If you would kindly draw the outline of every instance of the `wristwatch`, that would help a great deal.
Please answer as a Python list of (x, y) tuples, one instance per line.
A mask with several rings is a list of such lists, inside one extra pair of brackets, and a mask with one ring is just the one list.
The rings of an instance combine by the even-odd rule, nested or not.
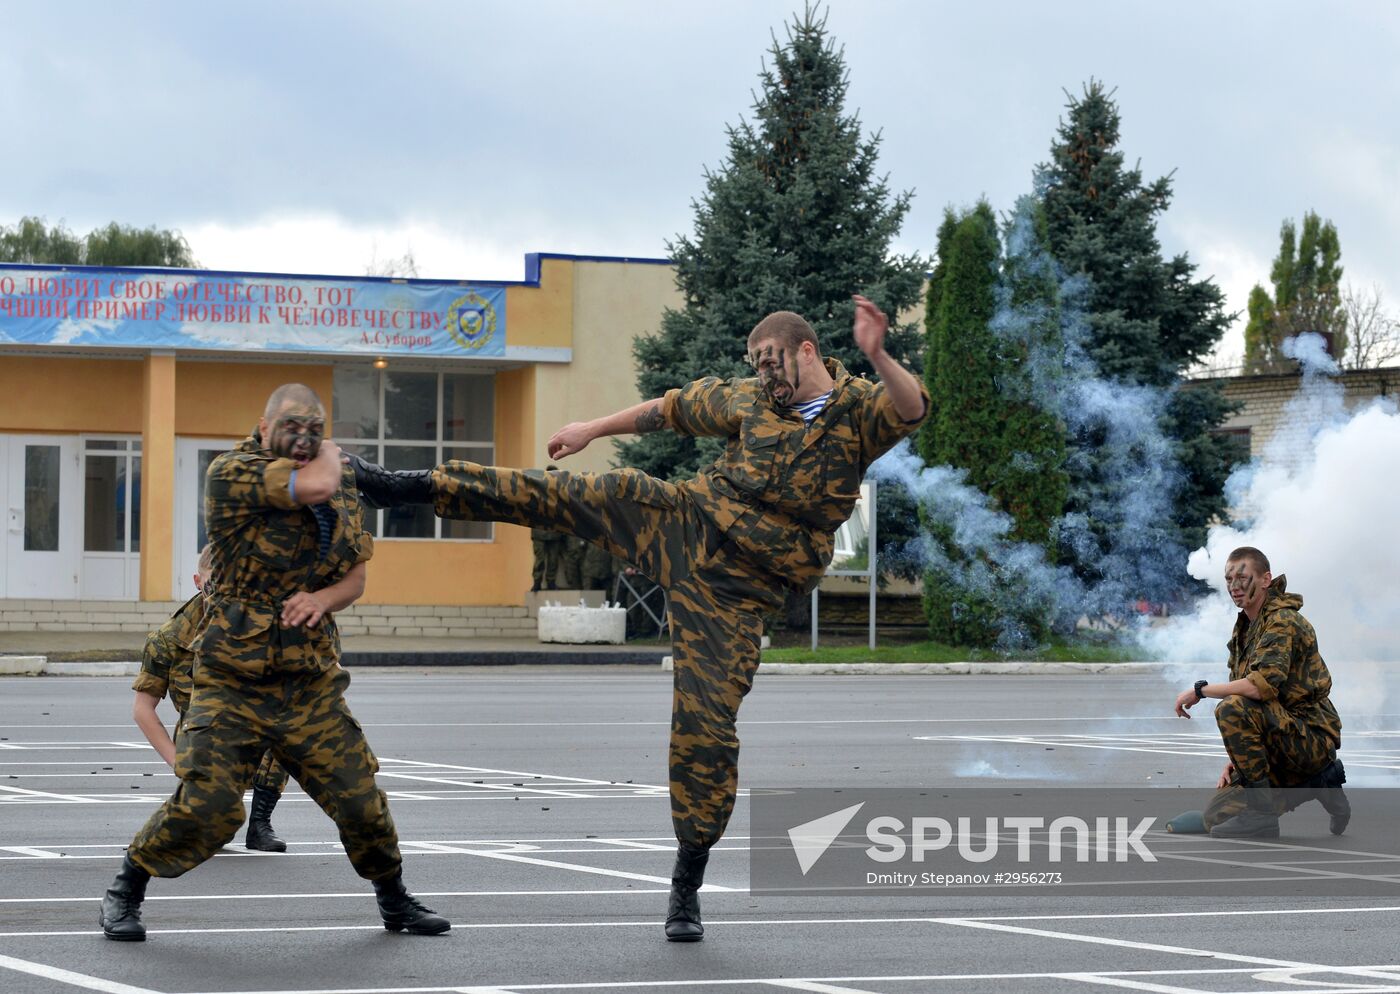
[(1196, 698), (1198, 702), (1204, 699), (1203, 688), (1208, 684), (1208, 680), (1203, 679), (1195, 682), (1194, 687)]

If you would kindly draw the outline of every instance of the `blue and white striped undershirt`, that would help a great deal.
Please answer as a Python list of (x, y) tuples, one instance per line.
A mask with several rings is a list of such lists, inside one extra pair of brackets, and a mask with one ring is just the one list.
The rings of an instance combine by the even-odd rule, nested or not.
[(801, 415), (805, 424), (811, 424), (826, 404), (833, 391), (829, 391), (824, 394), (807, 402), (788, 406)]

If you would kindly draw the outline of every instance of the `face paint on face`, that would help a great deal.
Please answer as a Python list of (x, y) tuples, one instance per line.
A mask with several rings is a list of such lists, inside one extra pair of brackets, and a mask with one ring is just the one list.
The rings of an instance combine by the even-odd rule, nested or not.
[(1256, 568), (1250, 560), (1238, 560), (1226, 564), (1225, 578), (1228, 592), (1237, 607), (1245, 609), (1262, 599), (1260, 595), (1262, 590), (1262, 576), (1256, 572)]
[(796, 355), (789, 356), (788, 351), (770, 342), (751, 348), (747, 358), (749, 363), (758, 373), (760, 385), (772, 403), (778, 406), (790, 405), (800, 387), (801, 377)]
[(270, 438), (265, 441), (270, 450), (279, 457), (290, 458), (304, 465), (314, 459), (319, 450), (325, 429), (325, 421), (321, 412), (303, 407), (288, 407), (278, 415), (271, 426)]

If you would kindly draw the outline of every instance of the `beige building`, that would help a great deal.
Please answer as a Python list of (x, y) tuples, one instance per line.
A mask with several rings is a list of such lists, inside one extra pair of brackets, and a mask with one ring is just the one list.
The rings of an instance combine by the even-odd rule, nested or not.
[[(1228, 399), (1242, 405), (1240, 410), (1222, 425), (1221, 430), (1248, 439), (1250, 458), (1258, 458), (1281, 429), (1287, 430), (1283, 422), (1285, 409), (1296, 394), (1302, 382), (1301, 372), (1208, 378), (1192, 382), (1218, 384)], [(1400, 367), (1343, 371), (1335, 380), (1343, 389), (1346, 408), (1354, 408), (1377, 398), (1400, 397)]]
[[(337, 278), (149, 270), (0, 266), (0, 495), (5, 499), (4, 566), (0, 571), (0, 628), (149, 628), (192, 592), (189, 576), (202, 538), (203, 473), (212, 458), (249, 434), (271, 389), (289, 380), (309, 383), (331, 406), (335, 441), (395, 469), (422, 468), (453, 457), (520, 467), (545, 466), (547, 438), (564, 423), (609, 414), (638, 401), (632, 339), (656, 331), (665, 308), (681, 305), (669, 260), (528, 255), (524, 282), (503, 284), (364, 280), (336, 283)], [(487, 523), (439, 521), (423, 508), (370, 513), (377, 546), (362, 604), (345, 617), (344, 629), (431, 634), (507, 634), (532, 627), (522, 605), (531, 581), (531, 549), (526, 529)], [(333, 310), (294, 316), (326, 327), (273, 328), (267, 339), (239, 349), (201, 324), (197, 334), (161, 339), (161, 326), (141, 327), (165, 294), (175, 295), (184, 317), (232, 322), (258, 316), (246, 301), (249, 284), (347, 303), (349, 291), (393, 297), (432, 292), (453, 303), (449, 314), (423, 312), (405, 333), (384, 334), (345, 328), (363, 318), (384, 328), (385, 312)], [(614, 446), (603, 440), (563, 464), (572, 470), (610, 469)], [(193, 303), (195, 283), (204, 284), (203, 302), (219, 287), (225, 304)], [(440, 332), (434, 355), (414, 350)], [(500, 334), (490, 349), (475, 348), (499, 325)], [(130, 338), (114, 328), (127, 317), (134, 323)], [(300, 345), (321, 333), (314, 354)]]

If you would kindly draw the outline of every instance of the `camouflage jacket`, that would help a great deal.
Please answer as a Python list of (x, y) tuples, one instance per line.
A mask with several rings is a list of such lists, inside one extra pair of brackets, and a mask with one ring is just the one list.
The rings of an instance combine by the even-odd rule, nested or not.
[(202, 593), (191, 598), (162, 625), (148, 635), (143, 651), (141, 669), (131, 689), (159, 698), (168, 695), (179, 713), (183, 714), (188, 705), (192, 687), (193, 646), (202, 625), (205, 613), (205, 599)]
[(1282, 707), (1309, 725), (1324, 732), (1339, 746), (1341, 722), (1329, 698), (1332, 682), (1329, 671), (1319, 652), (1316, 635), (1312, 626), (1299, 612), (1303, 604), (1302, 595), (1286, 593), (1286, 577), (1280, 574), (1271, 584), (1258, 616), (1252, 624), (1244, 611), (1239, 614), (1228, 648), (1231, 680), (1247, 679), (1258, 688), (1264, 702), (1277, 700)]
[(317, 591), (342, 579), (355, 564), (371, 559), (374, 543), (364, 527), (364, 515), (349, 465), (342, 467), (341, 485), (329, 502), (335, 521), (327, 554), (320, 555), (318, 526), (312, 509), (295, 504), (289, 489), (294, 462), (275, 456), (252, 437), (212, 461), (207, 474), (205, 510), (206, 526), (212, 553), (214, 592), (207, 610), (207, 623), (196, 644), (200, 662), (257, 676), (269, 671), (318, 671), (338, 666), (340, 643), (334, 619), (327, 614), (316, 627), (281, 628), (279, 618), (282, 602), (299, 591)]
[[(835, 532), (853, 513), (862, 480), (870, 464), (917, 428), (923, 419), (901, 421), (883, 384), (851, 376), (838, 361), (824, 360), (835, 382), (830, 399), (810, 426), (793, 408), (772, 406), (756, 378), (703, 379), (666, 393), (662, 410), (668, 424), (681, 435), (727, 437), (726, 451), (715, 463), (682, 487), (748, 560), (783, 580), (794, 590), (807, 593), (817, 584), (833, 556)], [(929, 408), (927, 391), (923, 391), (926, 413)]]

